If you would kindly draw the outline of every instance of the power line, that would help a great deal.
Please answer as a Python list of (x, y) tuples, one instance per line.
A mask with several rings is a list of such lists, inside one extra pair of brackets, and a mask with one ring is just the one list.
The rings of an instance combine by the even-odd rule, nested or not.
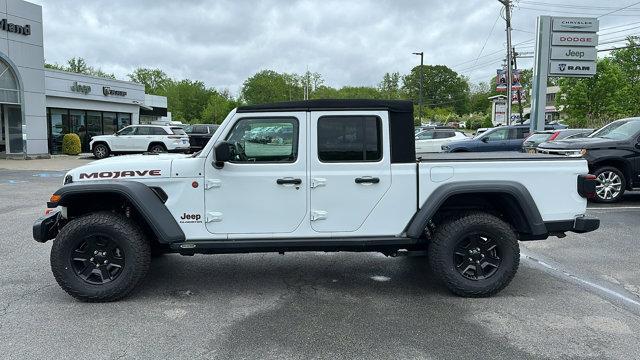
[(631, 4), (621, 8), (617, 9), (599, 16), (598, 18), (599, 18), (610, 15), (614, 13), (618, 12), (631, 7), (632, 6), (640, 4), (640, 1), (637, 2), (632, 4)]
[(479, 53), (474, 62), (474, 66), (476, 64), (478, 60), (485, 48), (488, 41), (491, 36), (496, 25), (501, 16), (501, 11), (499, 11), (497, 16), (494, 22), (488, 35), (485, 40)]
[[(548, 7), (549, 6), (555, 7), (570, 8), (592, 9), (595, 10), (612, 10), (618, 8), (612, 7), (596, 6), (582, 5), (562, 4), (543, 2), (530, 1), (522, 0), (518, 2), (531, 5), (542, 6)], [(640, 11), (640, 9), (629, 9), (629, 11)]]
[(640, 24), (640, 20), (639, 22), (635, 22), (613, 26), (600, 29), (600, 31), (613, 29), (628, 26), (633, 25)]
[(602, 49), (596, 51), (598, 52), (602, 52), (616, 50), (622, 49), (631, 48), (639, 47), (639, 45), (626, 45), (628, 46), (616, 47), (615, 47), (607, 49)]
[[(528, 7), (518, 6), (518, 9), (525, 10), (530, 10), (540, 12), (551, 12), (561, 14), (577, 15), (586, 16), (597, 16), (598, 18), (604, 16), (610, 15), (611, 14), (600, 15), (598, 16), (597, 14), (585, 12), (579, 12), (559, 10), (552, 9), (532, 8)], [(613, 16), (634, 17), (638, 17), (638, 14), (618, 14)], [(612, 15), (615, 12), (611, 12)]]
[(599, 34), (600, 36), (604, 36), (616, 33), (618, 33), (622, 32), (636, 29), (640, 28), (640, 26), (635, 26), (635, 27), (624, 29), (614, 31), (606, 33)]

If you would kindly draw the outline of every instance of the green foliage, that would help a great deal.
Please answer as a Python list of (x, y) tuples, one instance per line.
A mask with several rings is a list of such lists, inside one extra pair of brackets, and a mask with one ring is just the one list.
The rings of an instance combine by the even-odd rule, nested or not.
[(210, 95), (206, 105), (202, 111), (201, 118), (202, 122), (209, 123), (220, 124), (232, 109), (238, 106), (238, 102), (226, 91), (219, 92), (214, 90), (212, 94)]
[(141, 68), (137, 68), (130, 74), (127, 75), (131, 81), (145, 85), (145, 94), (162, 95), (173, 82), (166, 73), (159, 69)]
[[(469, 104), (469, 86), (468, 81), (453, 70), (443, 65), (423, 65), (423, 93), (424, 105), (429, 108), (444, 107), (452, 107), (456, 113), (463, 114), (468, 112)], [(417, 104), (419, 100), (420, 70), (420, 66), (415, 66), (410, 73), (403, 78), (403, 91), (406, 97), (413, 100)]]
[(113, 73), (107, 73), (98, 68), (93, 67), (88, 65), (84, 59), (80, 57), (73, 57), (67, 61), (67, 65), (51, 64), (45, 62), (45, 68), (70, 72), (94, 76), (112, 79), (117, 79)]
[(461, 118), (461, 121), (464, 121), (466, 129), (473, 130), (477, 130), (478, 128), (482, 128), (493, 127), (491, 120), (491, 116), (486, 114), (478, 113), (473, 113)]
[(397, 71), (392, 73), (385, 73), (382, 80), (378, 86), (378, 91), (380, 94), (380, 98), (392, 100), (401, 99), (402, 95), (400, 85), (400, 75)]
[(167, 97), (168, 109), (172, 114), (173, 119), (189, 123), (197, 123), (202, 121), (201, 116), (208, 103), (209, 99), (215, 92), (215, 90), (206, 88), (203, 82), (185, 79), (178, 81), (172, 81), (161, 94)]
[(81, 142), (80, 138), (77, 134), (73, 133), (68, 133), (63, 136), (62, 147), (62, 153), (69, 155), (76, 155), (80, 154), (81, 150)]

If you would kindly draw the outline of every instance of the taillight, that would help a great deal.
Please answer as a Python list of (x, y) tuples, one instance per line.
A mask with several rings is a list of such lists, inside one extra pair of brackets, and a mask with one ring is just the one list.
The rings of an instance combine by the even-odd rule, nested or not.
[(555, 132), (551, 135), (547, 141), (552, 141), (554, 140), (559, 136), (560, 132), (561, 131), (557, 131)]
[(171, 135), (169, 136), (168, 137), (168, 138), (173, 139), (182, 139), (183, 136), (179, 136)]
[(589, 174), (584, 175), (579, 175), (578, 177), (577, 190), (579, 195), (585, 198), (592, 199), (596, 197), (596, 193), (597, 179), (595, 175)]

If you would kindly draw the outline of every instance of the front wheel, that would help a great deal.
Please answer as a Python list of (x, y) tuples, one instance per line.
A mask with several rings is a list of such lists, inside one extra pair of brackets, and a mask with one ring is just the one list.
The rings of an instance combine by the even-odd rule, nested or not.
[(606, 203), (612, 203), (620, 201), (625, 191), (626, 180), (623, 173), (617, 168), (608, 166), (599, 168), (595, 171), (595, 173), (597, 183), (596, 188), (596, 197), (593, 199), (597, 202)]
[(81, 301), (94, 302), (115, 301), (128, 295), (144, 279), (149, 268), (151, 253), (150, 245), (141, 229), (129, 219), (121, 215), (110, 212), (97, 212), (73, 220), (64, 226), (54, 241), (51, 251), (51, 266), (54, 277), (60, 286), (70, 295)]
[(429, 261), (435, 274), (442, 280), (451, 292), (458, 295), (468, 297), (486, 297), (495, 294), (507, 286), (516, 274), (519, 264), (519, 247), (516, 235), (508, 224), (496, 216), (481, 212), (472, 212), (460, 216), (442, 224), (438, 227), (431, 241), (429, 249)]
[(95, 158), (98, 159), (102, 159), (108, 157), (110, 153), (110, 151), (107, 145), (103, 144), (98, 144), (94, 146), (93, 153)]

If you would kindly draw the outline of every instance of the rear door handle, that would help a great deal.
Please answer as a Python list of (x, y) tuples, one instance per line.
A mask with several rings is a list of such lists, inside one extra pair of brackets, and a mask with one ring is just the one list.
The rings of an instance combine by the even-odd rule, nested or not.
[(302, 180), (298, 178), (279, 178), (281, 179), (277, 179), (276, 182), (279, 185), (300, 185), (302, 182)]
[(359, 178), (355, 178), (355, 183), (358, 184), (376, 184), (380, 182), (380, 179), (377, 177), (357, 177)]

